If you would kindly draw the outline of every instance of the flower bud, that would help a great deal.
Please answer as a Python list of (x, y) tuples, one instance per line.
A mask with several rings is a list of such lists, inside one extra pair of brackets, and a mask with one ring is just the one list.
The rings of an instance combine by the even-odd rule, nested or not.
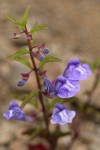
[(27, 81), (29, 77), (29, 73), (21, 73), (22, 79)]
[(17, 82), (17, 86), (19, 86), (20, 87), (25, 85), (26, 80), (22, 79)]
[(49, 49), (48, 48), (44, 48), (42, 51), (43, 54), (48, 54), (49, 53)]
[(41, 61), (45, 59), (45, 56), (43, 55), (39, 55), (38, 54), (37, 59)]

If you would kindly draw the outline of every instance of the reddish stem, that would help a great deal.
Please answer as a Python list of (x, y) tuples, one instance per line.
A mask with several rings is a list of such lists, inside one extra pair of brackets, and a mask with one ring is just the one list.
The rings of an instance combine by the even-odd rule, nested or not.
[[(34, 59), (32, 50), (33, 46), (32, 48), (30, 41), (32, 41), (27, 38), (27, 41), (30, 54), (31, 60), (33, 65), (36, 78), (39, 91), (39, 99), (42, 107), (44, 118), (44, 120), (48, 131), (48, 121), (46, 113), (47, 115), (46, 110), (44, 103), (43, 98), (41, 91), (41, 86), (38, 73), (38, 70)], [(26, 38), (29, 34), (29, 33), (26, 26), (25, 27), (24, 33), (26, 34)]]

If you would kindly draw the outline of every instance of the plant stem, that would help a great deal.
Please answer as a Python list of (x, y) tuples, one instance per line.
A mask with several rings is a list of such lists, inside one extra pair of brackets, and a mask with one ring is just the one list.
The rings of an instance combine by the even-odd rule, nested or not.
[[(27, 37), (27, 41), (30, 54), (31, 60), (33, 65), (36, 78), (39, 91), (39, 97), (40, 103), (42, 107), (44, 119), (47, 130), (48, 130), (48, 124), (49, 126), (48, 121), (46, 110), (43, 99), (42, 93), (40, 92), (41, 90), (41, 86), (38, 73), (37, 71), (38, 71), (34, 58), (32, 52), (31, 39), (30, 41)], [(26, 26), (25, 27), (25, 31), (23, 32), (27, 35), (25, 36), (28, 37), (29, 33)]]

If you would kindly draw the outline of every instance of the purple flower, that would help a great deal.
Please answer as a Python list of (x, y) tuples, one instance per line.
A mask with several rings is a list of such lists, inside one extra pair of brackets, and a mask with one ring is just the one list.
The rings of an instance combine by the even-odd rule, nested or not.
[(62, 98), (68, 98), (74, 96), (80, 89), (79, 82), (77, 81), (68, 80), (68, 79), (60, 75), (60, 76), (57, 77), (55, 81), (55, 89), (58, 96)]
[(61, 125), (64, 125), (68, 123), (71, 123), (73, 119), (74, 118), (76, 113), (74, 113), (76, 112), (68, 109), (60, 103), (57, 103), (54, 108), (51, 118), (50, 122), (53, 124), (57, 124), (57, 123)]
[(74, 59), (70, 60), (63, 74), (63, 76), (70, 80), (85, 80), (90, 74), (91, 76), (91, 72), (89, 67), (88, 64), (80, 64), (80, 60), (78, 59)]
[(55, 88), (53, 84), (52, 85), (51, 81), (46, 77), (43, 78), (43, 84), (45, 89), (45, 93), (46, 92), (50, 94), (50, 96), (54, 96), (55, 94)]
[(24, 121), (27, 122), (31, 121), (33, 120), (29, 117), (25, 116), (25, 114), (20, 108), (16, 102), (10, 102), (9, 107), (7, 112), (3, 113), (3, 115), (7, 120), (11, 119)]

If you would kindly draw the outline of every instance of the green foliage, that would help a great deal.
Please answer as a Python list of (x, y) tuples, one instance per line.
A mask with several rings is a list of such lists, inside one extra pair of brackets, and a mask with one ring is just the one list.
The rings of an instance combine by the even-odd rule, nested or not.
[(29, 53), (29, 51), (25, 48), (19, 50), (13, 54), (9, 56), (8, 55), (8, 59), (13, 60), (17, 59), (16, 58)]
[(30, 33), (32, 34), (32, 38), (33, 40), (31, 40), (31, 45), (34, 43), (34, 38), (36, 31), (40, 31), (48, 28), (47, 26), (38, 26), (36, 22), (32, 28), (31, 27)]
[(94, 62), (90, 63), (90, 67), (92, 71), (96, 71), (95, 70), (99, 65), (100, 67), (100, 58), (97, 58)]
[(34, 92), (31, 98), (27, 98), (30, 96), (27, 94), (28, 95), (24, 94), (26, 95), (22, 94), (17, 93), (19, 94), (14, 94), (14, 98), (22, 101), (27, 100), (25, 99), (29, 100), (28, 103), (29, 103), (37, 108), (38, 108), (38, 100), (33, 96), (35, 95)]
[(46, 26), (33, 26), (30, 31), (31, 35), (32, 34), (37, 31), (42, 31), (40, 30), (48, 29), (48, 27)]
[(38, 107), (38, 103), (37, 99), (33, 97), (37, 92), (34, 88), (25, 98), (20, 107), (23, 108), (24, 108), (24, 107), (27, 103), (31, 102), (31, 104), (32, 104), (37, 107)]
[(44, 130), (41, 128), (35, 128), (35, 129), (31, 135), (29, 139), (29, 141), (38, 136), (41, 132), (42, 131)]
[(19, 21), (15, 18), (10, 16), (8, 16), (8, 18), (12, 23), (16, 24), (19, 28), (19, 29), (24, 30), (25, 26), (26, 25), (28, 16), (29, 7), (29, 5), (26, 9), (22, 18), (21, 21)]
[(20, 56), (22, 56), (29, 53), (29, 52), (26, 48), (22, 48), (24, 49), (21, 49), (13, 54), (9, 56), (8, 55), (8, 59), (12, 60), (10, 61), (14, 60), (19, 62), (23, 64), (29, 68), (32, 68), (31, 64), (30, 63), (30, 62), (25, 59)]
[(28, 14), (29, 10), (29, 6), (28, 6), (25, 11), (23, 16), (21, 20), (21, 23), (25, 26), (27, 22)]
[(40, 62), (39, 67), (39, 69), (42, 69), (45, 64), (49, 62), (62, 62), (62, 60), (58, 58), (51, 56), (46, 56), (44, 60)]
[(24, 30), (24, 24), (23, 26), (22, 22), (18, 21), (16, 18), (9, 16), (8, 15), (8, 20), (9, 20), (13, 23), (17, 25), (19, 28), (19, 29)]
[(23, 64), (29, 68), (33, 69), (32, 68), (32, 64), (31, 66), (30, 62), (25, 59), (21, 57), (16, 57), (14, 60), (19, 62)]

